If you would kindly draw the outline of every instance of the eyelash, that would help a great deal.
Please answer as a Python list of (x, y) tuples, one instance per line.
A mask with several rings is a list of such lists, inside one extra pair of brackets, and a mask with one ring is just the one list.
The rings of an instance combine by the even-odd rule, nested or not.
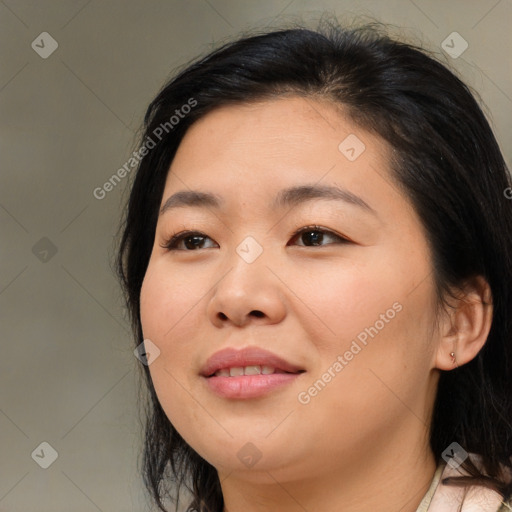
[[(175, 234), (165, 241), (161, 247), (170, 251), (181, 250), (176, 248), (177, 244), (188, 237), (191, 237), (197, 235), (203, 238), (210, 238), (199, 231), (184, 231)], [(351, 243), (351, 240), (347, 239), (347, 238), (337, 234), (330, 230), (328, 230), (317, 225), (312, 225), (303, 227), (294, 232), (291, 239), (293, 239), (305, 232), (312, 231), (321, 232), (321, 233), (330, 235), (336, 238), (343, 244)], [(198, 249), (192, 250), (185, 249), (184, 252), (194, 252)], [(323, 247), (321, 246), (304, 246), (307, 247)], [(325, 244), (329, 246), (333, 244)]]

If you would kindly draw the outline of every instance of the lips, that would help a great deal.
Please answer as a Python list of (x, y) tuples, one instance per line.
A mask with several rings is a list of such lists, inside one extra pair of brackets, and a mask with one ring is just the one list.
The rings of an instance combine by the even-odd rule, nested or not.
[(287, 373), (296, 374), (304, 372), (305, 370), (294, 364), (268, 351), (255, 347), (249, 347), (239, 350), (228, 348), (220, 351), (211, 356), (203, 367), (200, 373), (204, 377), (209, 378), (216, 375), (230, 378), (253, 375), (266, 375), (278, 373)]

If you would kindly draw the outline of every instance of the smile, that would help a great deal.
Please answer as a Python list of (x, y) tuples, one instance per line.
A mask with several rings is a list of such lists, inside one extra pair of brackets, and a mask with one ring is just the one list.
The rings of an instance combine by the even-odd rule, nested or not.
[(273, 367), (268, 366), (250, 365), (252, 366), (238, 367), (224, 368), (219, 370), (215, 372), (214, 376), (221, 377), (234, 377), (246, 375), (268, 375), (276, 373), (289, 373)]

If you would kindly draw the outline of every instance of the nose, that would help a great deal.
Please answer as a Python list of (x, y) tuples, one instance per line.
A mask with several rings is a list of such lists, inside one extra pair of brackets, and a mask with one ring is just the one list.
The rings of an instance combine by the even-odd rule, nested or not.
[(284, 286), (282, 281), (276, 276), (277, 272), (272, 267), (272, 261), (266, 256), (265, 251), (254, 261), (246, 260), (235, 251), (225, 259), (226, 269), (214, 286), (212, 295), (207, 306), (207, 314), (211, 322), (218, 327), (224, 327), (230, 325), (242, 327), (252, 323), (261, 325), (266, 324), (274, 324), (282, 321), (286, 313)]

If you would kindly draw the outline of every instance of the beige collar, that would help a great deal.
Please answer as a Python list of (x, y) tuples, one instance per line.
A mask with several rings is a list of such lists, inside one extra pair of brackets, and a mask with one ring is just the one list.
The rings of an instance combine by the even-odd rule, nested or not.
[(464, 475), (461, 468), (454, 469), (449, 465), (443, 462), (437, 468), (430, 486), (416, 512), (495, 512), (508, 511), (508, 506), (504, 504), (500, 494), (490, 489), (479, 486), (472, 486), (468, 492), (467, 488), (443, 484), (441, 480), (449, 476), (460, 476)]

